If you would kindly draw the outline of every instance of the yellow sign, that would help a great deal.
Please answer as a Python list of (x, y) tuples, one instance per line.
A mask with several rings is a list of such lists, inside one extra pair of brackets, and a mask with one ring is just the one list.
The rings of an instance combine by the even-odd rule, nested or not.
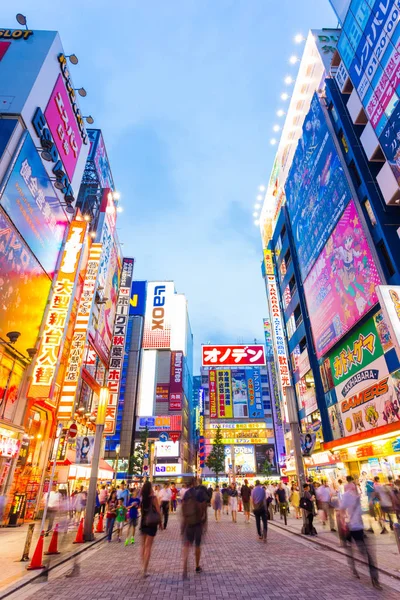
[(220, 418), (233, 418), (233, 407), (231, 379), (231, 372), (228, 370), (217, 370), (216, 373), (217, 380), (218, 416)]
[(274, 268), (273, 264), (272, 251), (268, 249), (264, 249), (264, 263), (267, 276), (268, 275), (274, 275)]
[(231, 430), (232, 429), (266, 429), (266, 422), (257, 422), (255, 423), (229, 423), (213, 424), (209, 424), (208, 427), (210, 429), (217, 429), (219, 426), (221, 430), (227, 429)]
[(39, 350), (35, 363), (32, 380), (27, 397), (36, 398), (49, 398), (56, 371), (62, 345), (75, 284), (75, 278), (78, 272), (81, 253), (84, 243), (87, 225), (86, 221), (72, 221), (62, 256), (61, 265), (56, 278)]

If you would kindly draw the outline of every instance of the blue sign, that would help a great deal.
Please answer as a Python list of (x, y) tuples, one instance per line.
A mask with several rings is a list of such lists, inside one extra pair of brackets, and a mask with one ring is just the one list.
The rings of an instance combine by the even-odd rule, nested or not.
[(144, 453), (144, 458), (147, 459), (149, 458), (149, 454), (148, 453)]
[(146, 300), (146, 295), (147, 281), (134, 281), (132, 286), (132, 290), (130, 302), (130, 315), (144, 316), (145, 312)]
[(159, 439), (160, 441), (165, 443), (166, 442), (169, 440), (169, 436), (168, 433), (164, 432), (160, 432), (159, 437)]
[(0, 160), (2, 159), (4, 152), (11, 137), (18, 122), (18, 119), (0, 119)]
[(30, 135), (26, 132), (26, 135), (8, 180), (3, 182), (0, 192), (0, 204), (14, 224), (21, 235), (46, 272), (50, 275), (54, 273), (64, 234), (68, 221), (57, 197)]
[(285, 186), (288, 211), (291, 219), (294, 239), (297, 251), (302, 278), (304, 281), (318, 256), (324, 247), (337, 222), (351, 198), (351, 194), (343, 168), (332, 137), (328, 129), (324, 113), (319, 99), (316, 92), (312, 99), (310, 109), (305, 119), (302, 135), (298, 143), (291, 168)]

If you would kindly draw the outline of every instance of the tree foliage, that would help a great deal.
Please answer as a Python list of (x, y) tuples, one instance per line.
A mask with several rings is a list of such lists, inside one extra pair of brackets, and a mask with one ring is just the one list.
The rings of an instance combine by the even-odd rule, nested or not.
[(140, 442), (135, 444), (133, 453), (129, 459), (129, 475), (131, 476), (136, 475), (134, 476), (142, 477), (143, 473), (144, 459), (146, 448), (146, 444), (149, 434), (148, 428), (146, 426), (145, 430), (140, 433)]
[(225, 448), (222, 442), (222, 435), (220, 426), (218, 426), (216, 430), (216, 434), (214, 440), (212, 449), (206, 460), (206, 464), (208, 468), (212, 470), (215, 474), (216, 478), (216, 483), (218, 484), (219, 473), (220, 474), (225, 472)]

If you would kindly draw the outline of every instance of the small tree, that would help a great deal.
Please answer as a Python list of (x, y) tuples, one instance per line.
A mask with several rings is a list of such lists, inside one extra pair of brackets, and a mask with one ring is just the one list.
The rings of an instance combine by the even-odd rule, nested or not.
[(140, 434), (140, 443), (135, 444), (133, 453), (129, 459), (129, 468), (128, 472), (130, 476), (134, 475), (138, 476), (142, 478), (143, 475), (144, 457), (146, 449), (146, 444), (149, 434), (147, 426)]
[(271, 463), (267, 460), (266, 459), (263, 465), (262, 472), (267, 478), (271, 476), (272, 474), (272, 468)]
[(216, 482), (218, 485), (219, 474), (225, 472), (225, 448), (222, 442), (222, 438), (221, 429), (219, 425), (216, 430), (216, 434), (213, 442), (213, 446), (211, 451), (206, 460), (207, 467), (211, 469), (215, 474), (216, 478)]

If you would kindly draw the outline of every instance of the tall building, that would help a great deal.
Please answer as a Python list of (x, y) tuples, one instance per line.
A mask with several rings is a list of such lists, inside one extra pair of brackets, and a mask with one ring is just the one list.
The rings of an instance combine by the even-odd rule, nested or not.
[[(332, 2), (344, 29), (330, 32), (329, 54), (316, 42), (326, 29), (308, 36), (261, 215), (261, 229), (264, 251), (263, 269), (271, 320), (277, 373), (286, 359), (289, 369), (287, 384), (294, 385), (302, 432), (316, 435), (316, 451), (304, 461), (310, 474), (324, 473), (332, 478), (349, 473), (388, 474), (398, 475), (396, 431), (400, 430), (400, 422), (395, 418), (399, 362), (390, 333), (394, 328), (379, 302), (380, 286), (389, 284), (395, 289), (400, 280), (400, 257), (398, 189), (394, 156), (389, 156), (385, 140), (397, 134), (395, 115), (398, 99), (389, 78), (396, 42), (398, 14), (395, 2), (374, 2)], [(360, 48), (370, 52), (369, 42), (377, 36), (383, 41), (385, 62), (375, 69), (376, 58), (365, 61)], [(286, 435), (286, 474), (295, 475), (290, 436)], [(284, 386), (279, 375), (281, 396), (284, 405)], [(277, 348), (277, 335), (282, 340), (280, 357)], [(371, 25), (378, 16), (381, 30)]]
[[(211, 346), (203, 347), (203, 365), (201, 369), (201, 401), (204, 405), (202, 410), (203, 422), (200, 434), (204, 439), (204, 459), (206, 459), (211, 450), (217, 428), (220, 427), (225, 448), (225, 472), (220, 475), (221, 480), (229, 480), (234, 477), (239, 482), (245, 478), (254, 483), (256, 476), (265, 476), (265, 464), (267, 460), (270, 465), (270, 477), (279, 477), (279, 449), (276, 444), (273, 409), (271, 403), (271, 397), (268, 373), (263, 346), (249, 346)], [(239, 359), (240, 354), (247, 348), (252, 352), (260, 352), (261, 361), (254, 365), (249, 361), (241, 363), (244, 359)], [(224, 357), (230, 348), (232, 357), (236, 353), (235, 365), (218, 363), (216, 356), (219, 351)], [(205, 465), (199, 470), (205, 481), (212, 481), (216, 475)], [(213, 353), (211, 361), (207, 361), (207, 352)]]
[[(178, 477), (193, 474), (194, 458), (192, 447), (194, 431), (193, 390), (193, 337), (190, 325), (186, 297), (182, 294), (177, 294), (173, 281), (148, 281), (140, 363), (136, 413), (136, 440), (140, 439), (140, 432), (148, 428), (150, 437), (154, 442), (155, 455), (154, 476), (159, 477), (171, 476)], [(161, 432), (166, 432), (168, 440), (163, 442), (158, 439)]]

